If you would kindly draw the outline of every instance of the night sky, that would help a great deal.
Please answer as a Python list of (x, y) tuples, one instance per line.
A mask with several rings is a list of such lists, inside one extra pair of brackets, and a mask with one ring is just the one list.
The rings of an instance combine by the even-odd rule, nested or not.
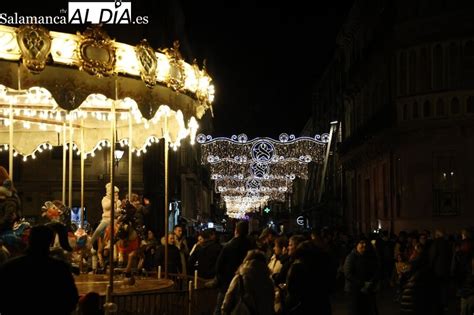
[[(208, 71), (214, 81), (216, 96), (214, 103), (213, 136), (229, 136), (245, 132), (250, 138), (260, 136), (276, 137), (283, 132), (299, 135), (311, 113), (311, 89), (334, 52), (336, 36), (347, 15), (353, 0), (317, 1), (292, 1), (280, 6), (270, 2), (256, 5), (254, 1), (229, 2), (217, 1), (182, 1), (172, 0), (148, 1), (132, 1), (132, 15), (149, 15), (149, 25), (105, 25), (106, 31), (116, 40), (134, 45), (146, 37), (154, 48), (171, 47), (174, 40), (178, 39), (181, 43), (181, 51), (187, 63), (197, 58), (200, 65), (206, 58)], [(57, 14), (61, 8), (67, 8), (67, 1), (49, 1), (47, 5), (39, 8), (17, 7), (13, 1), (0, 10), (25, 14)], [(58, 26), (48, 25), (47, 29), (69, 32), (83, 31), (86, 26), (74, 25)]]
[(315, 2), (301, 1), (294, 1), (284, 6), (259, 6), (250, 1), (235, 5), (231, 8), (215, 4), (211, 13), (210, 5), (201, 8), (202, 2), (192, 1), (193, 5), (184, 5), (185, 25), (188, 43), (191, 51), (198, 60), (207, 59), (209, 72), (214, 79), (216, 88), (216, 99), (214, 105), (214, 135), (227, 136), (244, 132), (251, 137), (262, 136), (276, 137), (283, 132), (299, 134), (307, 121), (311, 113), (311, 88), (330, 58), (335, 46), (335, 38), (351, 6), (348, 1)]

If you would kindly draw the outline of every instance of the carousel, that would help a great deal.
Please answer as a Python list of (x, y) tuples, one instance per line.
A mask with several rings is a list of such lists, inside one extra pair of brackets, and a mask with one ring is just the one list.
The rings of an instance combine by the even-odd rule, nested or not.
[[(66, 225), (63, 219), (73, 204), (73, 192), (80, 190), (80, 211), (84, 211), (84, 187), (85, 159), (94, 159), (97, 150), (110, 150), (110, 187), (114, 187), (116, 147), (128, 147), (128, 197), (133, 195), (132, 174), (134, 156), (146, 154), (148, 147), (157, 142), (164, 141), (164, 184), (165, 188), (164, 209), (168, 212), (168, 148), (178, 150), (182, 141), (194, 142), (198, 126), (198, 121), (212, 106), (214, 88), (204, 66), (200, 68), (195, 61), (191, 64), (185, 62), (179, 51), (179, 43), (175, 42), (172, 48), (155, 50), (144, 40), (135, 46), (113, 41), (100, 26), (91, 27), (82, 33), (71, 34), (49, 31), (41, 26), (23, 26), (19, 28), (0, 26), (0, 149), (8, 152), (8, 176), (2, 184), (8, 189), (14, 188), (15, 159), (25, 161), (35, 159), (45, 151), (61, 146), (62, 150), (62, 198), (53, 202), (45, 200), (45, 206), (37, 211), (52, 222)], [(94, 291), (107, 297), (108, 307), (113, 311), (112, 295), (156, 291), (174, 285), (168, 277), (167, 263), (159, 273), (153, 277), (129, 278), (117, 275), (113, 268), (109, 268), (108, 275), (83, 274), (76, 276), (76, 283), (81, 294)], [(12, 243), (13, 248), (27, 238), (28, 223), (16, 217), (10, 229), (5, 228), (0, 233), (0, 238)], [(109, 237), (113, 241), (122, 224), (131, 222), (129, 216), (132, 203), (124, 205), (119, 209), (112, 201)], [(83, 254), (89, 250), (82, 220), (74, 234), (69, 233), (68, 244), (79, 257), (79, 265), (83, 262)], [(78, 156), (80, 163), (80, 187), (73, 187), (73, 164)], [(116, 256), (114, 246), (109, 246), (108, 254), (110, 263)], [(165, 238), (168, 237), (168, 222), (164, 223)], [(168, 254), (166, 241), (165, 248), (165, 262)], [(119, 217), (114, 214), (118, 211), (122, 212)], [(169, 216), (165, 213), (165, 222)]]

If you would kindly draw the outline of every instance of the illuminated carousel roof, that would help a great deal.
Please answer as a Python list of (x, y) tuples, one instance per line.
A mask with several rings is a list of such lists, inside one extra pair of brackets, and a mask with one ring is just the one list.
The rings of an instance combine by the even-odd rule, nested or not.
[[(70, 126), (74, 129), (82, 129), (85, 134), (84, 152), (91, 154), (99, 146), (109, 140), (111, 113), (116, 112), (117, 141), (128, 144), (129, 128), (133, 128), (132, 149), (146, 152), (146, 146), (158, 139), (166, 137), (175, 149), (181, 140), (189, 135), (193, 141), (198, 126), (196, 120), (202, 117), (206, 110), (212, 110), (211, 106), (214, 96), (214, 88), (205, 68), (200, 69), (196, 63), (188, 64), (182, 59), (177, 41), (172, 48), (154, 51), (145, 40), (135, 46), (115, 42), (99, 27), (94, 27), (76, 35), (50, 31), (38, 26), (23, 26), (19, 28), (0, 26), (0, 118), (6, 128), (13, 122), (14, 146), (16, 152), (25, 155), (32, 154), (45, 145), (57, 142), (57, 135), (63, 126)], [(8, 143), (9, 128), (0, 129), (0, 143)], [(75, 132), (73, 141), (78, 144), (79, 132)]]

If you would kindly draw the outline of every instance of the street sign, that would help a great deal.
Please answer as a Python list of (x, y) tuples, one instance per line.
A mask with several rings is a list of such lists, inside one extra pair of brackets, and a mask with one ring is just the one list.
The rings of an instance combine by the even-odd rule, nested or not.
[(298, 216), (296, 220), (296, 223), (301, 226), (304, 226), (305, 220), (304, 216)]

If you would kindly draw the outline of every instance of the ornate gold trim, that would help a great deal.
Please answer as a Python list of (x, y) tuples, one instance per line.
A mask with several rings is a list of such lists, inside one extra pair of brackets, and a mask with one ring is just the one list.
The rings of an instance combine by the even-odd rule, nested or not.
[(80, 58), (79, 69), (87, 72), (98, 77), (107, 76), (114, 74), (116, 58), (115, 51), (116, 53), (116, 47), (114, 46), (114, 42), (103, 29), (102, 29), (100, 25), (88, 28), (83, 34), (77, 33), (80, 37), (79, 50), (78, 54)]
[(153, 49), (146, 40), (142, 40), (135, 48), (136, 55), (139, 62), (140, 68), (140, 74), (142, 79), (145, 83), (147, 87), (152, 88), (156, 85), (156, 73), (158, 62), (157, 57)]
[(41, 72), (45, 68), (47, 59), (50, 52), (52, 39), (48, 30), (41, 26), (35, 25), (25, 25), (18, 28), (17, 33), (17, 41), (21, 52), (22, 62), (29, 71), (36, 74)]
[(180, 45), (178, 40), (173, 42), (173, 48), (166, 48), (161, 51), (168, 57), (169, 61), (170, 68), (167, 80), (167, 86), (172, 88), (173, 90), (178, 91), (182, 90), (184, 87), (184, 83), (186, 79), (185, 70), (183, 63), (184, 62), (181, 54), (179, 51), (179, 47)]

